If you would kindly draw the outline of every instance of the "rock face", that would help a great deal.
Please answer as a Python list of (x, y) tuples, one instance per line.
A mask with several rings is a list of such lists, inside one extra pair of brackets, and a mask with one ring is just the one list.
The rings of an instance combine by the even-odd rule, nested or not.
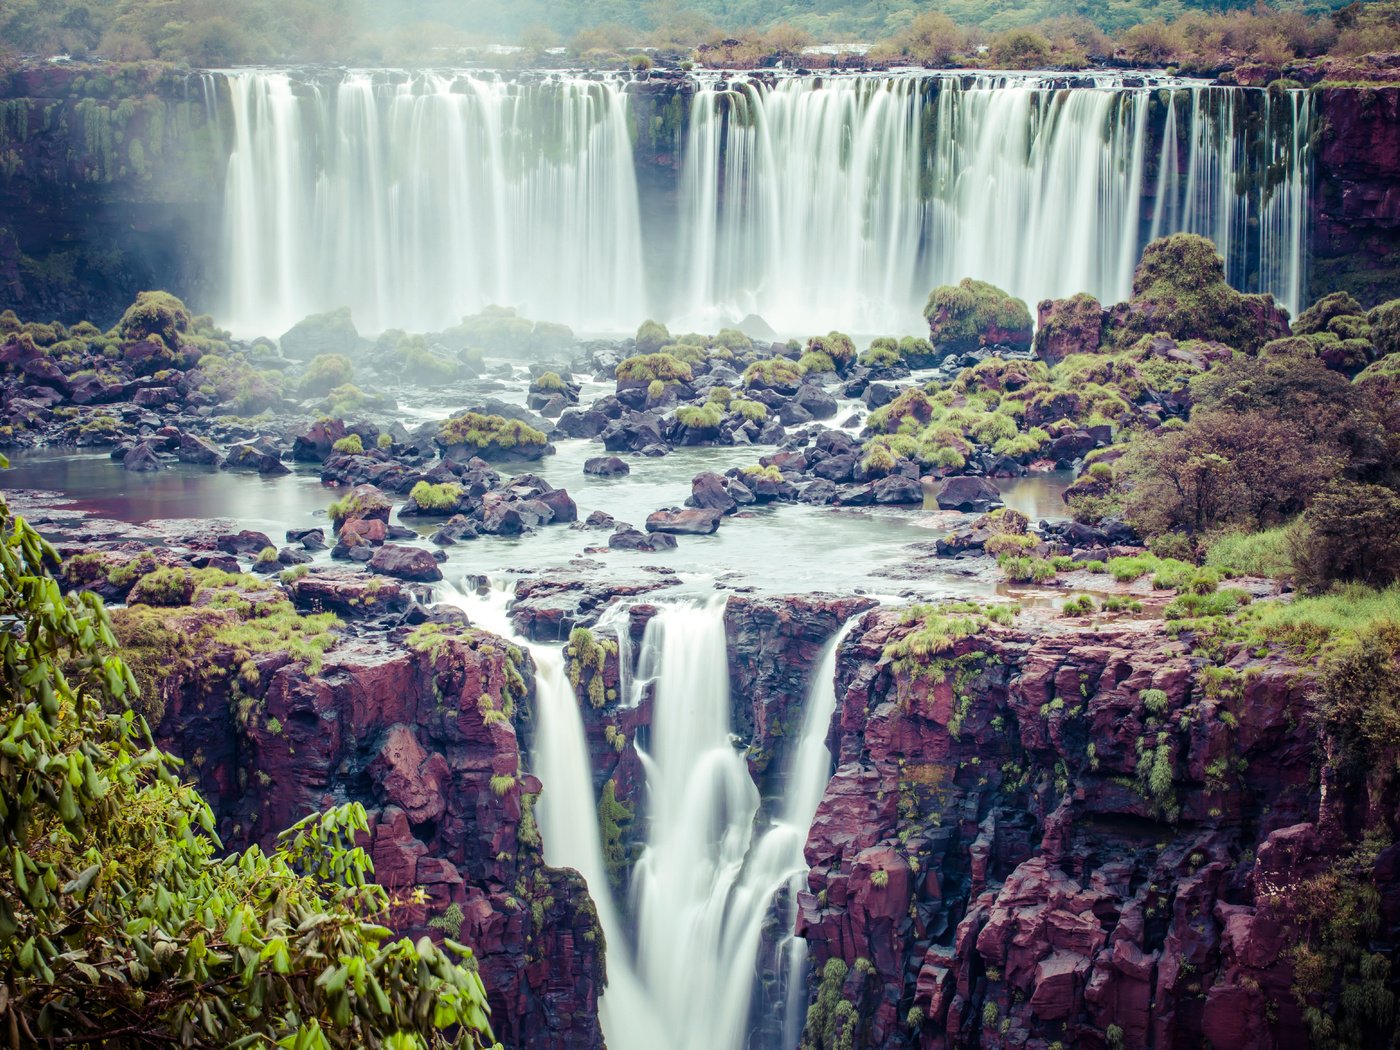
[(1314, 196), (1312, 230), (1313, 264), (1311, 274), (1312, 299), (1343, 289), (1369, 305), (1400, 296), (1400, 201), (1400, 86), (1350, 89), (1323, 88), (1318, 95), (1323, 135), (1317, 155), (1317, 182)]
[[(410, 935), (450, 936), (474, 947), (490, 995), (495, 1033), (509, 1047), (601, 1048), (596, 1002), (603, 983), (602, 939), (586, 888), (576, 872), (545, 867), (532, 809), (541, 784), (521, 770), (521, 753), (511, 715), (527, 696), (528, 657), (498, 637), (464, 628), (430, 626), (417, 635), (338, 644), (314, 677), (286, 653), (262, 654), (241, 672), (209, 683), (177, 680), (168, 686), (158, 737), (190, 762), (188, 770), (215, 809), (225, 844), (270, 843), (279, 829), (329, 804), (358, 799), (370, 812), (369, 849), (378, 879), (400, 903), (392, 912), (394, 927)], [(239, 678), (239, 701), (227, 683)], [(230, 654), (215, 652), (211, 662), (227, 661)], [(412, 903), (417, 889), (427, 903)]]
[(853, 1045), (873, 1047), (1069, 1047), (1226, 1046), (1257, 1050), (1308, 1046), (1288, 948), (1298, 940), (1269, 895), (1352, 849), (1318, 794), (1309, 679), (1284, 661), (1243, 651), (1224, 667), (1202, 667), (1188, 647), (1145, 625), (1039, 635), (991, 627), (912, 667), (887, 658), (884, 647), (914, 629), (893, 610), (869, 613), (839, 652), (837, 713), (831, 739), (838, 763), (808, 840), (809, 886), (799, 897), (799, 933), (807, 939), (818, 979), (828, 959), (842, 959), (851, 970), (834, 993), (853, 1002), (860, 1018)]

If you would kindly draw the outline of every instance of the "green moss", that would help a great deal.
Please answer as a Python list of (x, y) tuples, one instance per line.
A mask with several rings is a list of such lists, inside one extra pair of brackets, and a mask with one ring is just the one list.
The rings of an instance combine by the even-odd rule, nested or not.
[(651, 353), (627, 358), (617, 366), (615, 376), (618, 381), (635, 382), (673, 381), (690, 382), (693, 378), (693, 373), (689, 364), (668, 353)]
[(753, 388), (767, 388), (779, 390), (794, 389), (800, 385), (805, 371), (799, 363), (783, 358), (772, 358), (767, 360), (755, 362), (749, 365), (743, 374), (743, 382), (745, 386)]
[(345, 455), (363, 455), (364, 449), (361, 437), (357, 432), (335, 441), (332, 447), (335, 453)]
[(1030, 345), (1033, 329), (1032, 319), (1025, 303), (988, 283), (965, 278), (956, 286), (941, 286), (931, 292), (923, 314), (930, 324), (930, 340), (937, 348), (962, 353), (991, 343), (1025, 347)]
[(454, 512), (459, 504), (464, 492), (463, 486), (454, 482), (447, 482), (436, 484), (425, 481), (418, 481), (409, 493), (409, 499), (422, 511), (446, 514)]
[(533, 453), (548, 447), (548, 438), (544, 433), (518, 420), (509, 420), (500, 416), (467, 412), (449, 419), (440, 425), (437, 436), (438, 443), (445, 448), (463, 448), (472, 449), (484, 456), (490, 453)]
[(614, 781), (609, 779), (603, 786), (598, 808), (598, 818), (601, 844), (609, 881), (616, 890), (622, 889), (622, 877), (628, 862), (627, 850), (624, 841), (624, 834), (634, 818), (633, 811), (617, 799)]

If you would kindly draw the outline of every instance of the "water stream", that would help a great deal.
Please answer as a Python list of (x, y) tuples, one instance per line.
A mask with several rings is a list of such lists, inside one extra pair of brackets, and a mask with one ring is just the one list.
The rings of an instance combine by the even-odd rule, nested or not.
[[(804, 842), (832, 769), (825, 738), (836, 703), (834, 680), (836, 652), (854, 620), (827, 644), (812, 673), (800, 737), (787, 762), (784, 796), (775, 815), (765, 816), (743, 752), (732, 733), (724, 599), (665, 603), (647, 624), (638, 664), (654, 677), (654, 708), (650, 732), (638, 749), (646, 774), (645, 847), (633, 870), (629, 918), (612, 897), (599, 837), (595, 795), (582, 719), (558, 648), (529, 644), (536, 666), (536, 731), (531, 764), (544, 786), (537, 810), (548, 863), (577, 868), (590, 887), (607, 940), (609, 983), (600, 1008), (605, 1035), (612, 1050), (738, 1050), (749, 1042), (759, 946), (778, 891), (789, 887), (780, 954), (784, 965), (784, 1045), (795, 1045), (805, 1004), (805, 944), (792, 935), (796, 891), (805, 875)], [(439, 597), (463, 608), (477, 625), (516, 638), (507, 614), (510, 592), (500, 587), (469, 595), (447, 583)]]

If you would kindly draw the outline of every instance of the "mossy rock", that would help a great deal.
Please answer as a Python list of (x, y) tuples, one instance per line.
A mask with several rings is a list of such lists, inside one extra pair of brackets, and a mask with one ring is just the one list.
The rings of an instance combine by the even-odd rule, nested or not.
[(1153, 242), (1146, 247), (1134, 275), (1132, 299), (1111, 311), (1110, 324), (1120, 345), (1127, 345), (1148, 334), (1164, 333), (1174, 338), (1217, 341), (1250, 354), (1256, 354), (1264, 344), (1289, 334), (1286, 312), (1276, 305), (1271, 295), (1248, 295), (1233, 289), (1226, 280), (1224, 261), (1210, 240), (1195, 234), (1176, 234)]
[(354, 355), (368, 347), (368, 341), (361, 337), (353, 323), (350, 307), (342, 307), (327, 313), (309, 316), (296, 324), (279, 338), (279, 345), (283, 354), (289, 358), (309, 361), (321, 355), (338, 354)]
[(965, 277), (957, 286), (941, 286), (931, 291), (924, 313), (930, 327), (930, 342), (939, 350), (955, 353), (969, 352), (984, 346), (1003, 346), (1015, 349), (1028, 349), (1032, 342), (1033, 322), (1025, 302), (988, 283)]
[(1371, 328), (1371, 339), (1378, 358), (1400, 352), (1400, 298), (1380, 305), (1371, 310), (1367, 318)]
[(654, 354), (673, 341), (667, 327), (653, 320), (647, 320), (640, 325), (636, 337), (636, 346), (638, 351), (643, 354)]
[(536, 460), (553, 451), (546, 434), (518, 420), (512, 420), (499, 416), (468, 412), (449, 418), (439, 426), (436, 441), (445, 457), (460, 461), (476, 456), (489, 461), (522, 460)]

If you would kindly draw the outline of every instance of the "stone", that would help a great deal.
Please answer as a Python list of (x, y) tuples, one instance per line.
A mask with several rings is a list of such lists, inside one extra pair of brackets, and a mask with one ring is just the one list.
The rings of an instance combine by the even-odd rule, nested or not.
[(699, 508), (659, 510), (648, 516), (645, 527), (649, 533), (667, 533), (677, 535), (709, 535), (717, 531), (723, 517), (723, 512), (717, 509)]
[(385, 544), (375, 551), (369, 562), (369, 567), (373, 571), (398, 578), (422, 582), (434, 582), (442, 579), (442, 573), (432, 553), (426, 549), (393, 544)]
[(177, 458), (182, 462), (200, 465), (218, 466), (224, 458), (216, 445), (206, 439), (183, 431), (179, 437), (176, 453)]
[(164, 469), (164, 464), (157, 455), (150, 442), (141, 442), (129, 451), (122, 461), (123, 469), (129, 472), (155, 472)]
[(692, 492), (686, 502), (690, 506), (698, 508), (718, 511), (722, 514), (731, 514), (738, 509), (739, 504), (726, 486), (726, 481), (721, 475), (707, 471), (696, 475), (692, 480)]
[(586, 460), (583, 468), (583, 472), (590, 475), (607, 478), (623, 476), (630, 474), (630, 466), (623, 460), (615, 456), (606, 457), (592, 457)]
[(251, 530), (243, 530), (237, 533), (219, 535), (216, 539), (216, 545), (219, 550), (232, 555), (256, 555), (266, 548), (274, 546), (270, 538), (263, 533)]
[(956, 476), (943, 479), (934, 486), (934, 497), (940, 509), (985, 512), (1002, 502), (999, 489), (986, 478)]

